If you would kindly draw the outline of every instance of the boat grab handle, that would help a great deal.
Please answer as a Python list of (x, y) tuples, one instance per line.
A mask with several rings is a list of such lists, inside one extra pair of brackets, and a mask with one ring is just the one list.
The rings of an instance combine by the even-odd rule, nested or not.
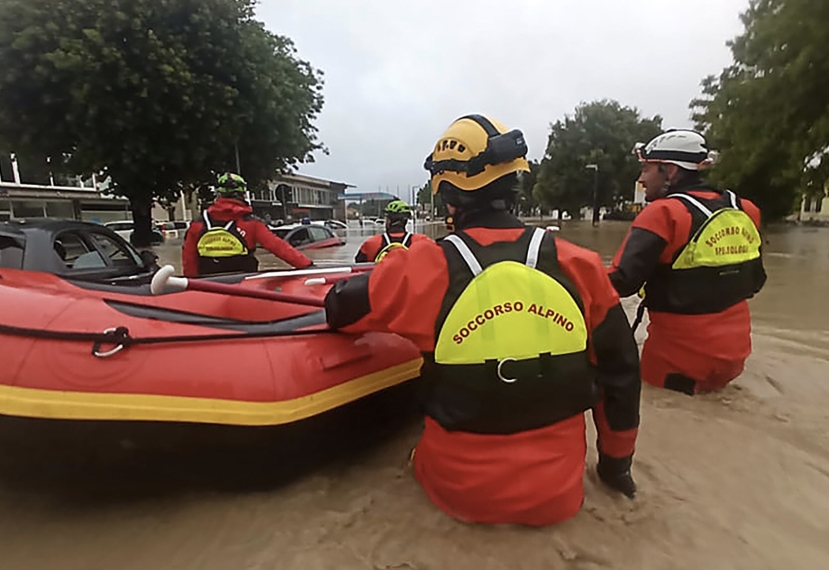
[[(125, 348), (125, 345), (123, 343), (119, 343), (113, 348), (107, 351), (101, 352), (100, 347), (100, 343), (96, 342), (93, 348), (92, 353), (95, 357), (101, 358), (105, 358), (110, 357), (116, 354)], [(110, 328), (105, 330), (103, 334), (108, 335), (114, 335), (119, 332), (118, 328)]]

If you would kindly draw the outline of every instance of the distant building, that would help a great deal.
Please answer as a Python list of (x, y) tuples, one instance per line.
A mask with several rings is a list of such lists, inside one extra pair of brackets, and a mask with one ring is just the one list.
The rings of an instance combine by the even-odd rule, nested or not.
[(77, 177), (55, 177), (45, 168), (33, 168), (28, 171), (20, 165), (15, 156), (0, 156), (0, 221), (31, 217), (55, 217), (100, 222), (126, 219), (130, 218), (129, 202), (124, 198), (107, 196), (102, 193), (100, 185), (94, 176), (88, 179)]
[[(346, 193), (338, 195), (343, 208), (355, 209), (357, 217), (369, 216), (382, 217), (384, 208), (391, 200), (400, 199), (396, 195), (385, 192), (366, 192), (362, 193)], [(357, 207), (353, 208), (356, 203)]]
[[(28, 217), (58, 217), (103, 223), (116, 220), (127, 220), (132, 218), (128, 199), (104, 194), (109, 181), (98, 181), (94, 176), (87, 179), (76, 177), (55, 179), (43, 165), (37, 163), (27, 171), (13, 156), (0, 156), (0, 221)], [(307, 216), (313, 220), (346, 219), (345, 202), (338, 197), (354, 185), (297, 174), (277, 175), (262, 191), (252, 191), (250, 197), (255, 215), (271, 220), (296, 221)], [(156, 203), (153, 207), (152, 216), (157, 222), (170, 219), (188, 221), (200, 215), (195, 192), (188, 203), (182, 195), (169, 212)]]
[(643, 184), (638, 181), (635, 184), (634, 197), (633, 204), (641, 206), (644, 206), (645, 202), (645, 188)]
[(829, 194), (829, 181), (822, 196), (812, 196), (808, 195), (804, 196), (801, 202), (800, 210), (798, 218), (801, 222), (825, 222), (829, 223)]
[[(250, 202), (256, 216), (272, 222), (282, 220), (286, 223), (307, 217), (313, 220), (337, 219), (345, 220), (345, 211), (338, 199), (339, 194), (353, 185), (297, 174), (277, 175), (273, 180), (269, 181), (265, 189), (251, 190), (249, 196)], [(174, 219), (188, 221), (201, 215), (197, 202), (195, 192), (187, 203), (183, 196), (170, 208)], [(153, 208), (153, 218), (157, 220), (167, 220), (170, 214), (157, 204)]]
[(344, 221), (346, 217), (345, 206), (337, 197), (348, 188), (353, 188), (353, 185), (297, 174), (285, 174), (276, 177), (268, 183), (267, 189), (251, 192), (251, 204), (256, 215), (265, 219), (282, 220), (286, 223), (307, 217), (313, 220), (338, 219)]
[(637, 180), (634, 185), (634, 195), (633, 202), (626, 205), (626, 210), (631, 213), (635, 214), (641, 211), (646, 206), (645, 191), (644, 185)]
[(158, 222), (173, 221), (192, 221), (195, 211), (198, 216), (198, 200), (195, 192), (191, 194), (191, 199), (187, 201), (185, 194), (181, 194), (178, 200), (174, 203), (170, 209), (166, 209), (156, 202), (153, 206), (151, 213), (152, 219)]

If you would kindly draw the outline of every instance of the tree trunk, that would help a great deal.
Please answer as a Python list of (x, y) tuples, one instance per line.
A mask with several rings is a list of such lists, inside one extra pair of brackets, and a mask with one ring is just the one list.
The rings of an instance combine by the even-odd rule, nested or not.
[(131, 238), (132, 244), (136, 247), (149, 247), (151, 243), (151, 203), (148, 201), (132, 199), (130, 203), (134, 224), (134, 230)]

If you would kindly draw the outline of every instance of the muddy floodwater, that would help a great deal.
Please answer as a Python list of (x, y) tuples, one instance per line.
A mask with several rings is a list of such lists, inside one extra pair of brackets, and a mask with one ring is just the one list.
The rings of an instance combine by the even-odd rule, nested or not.
[[(763, 231), (768, 284), (752, 302), (754, 352), (743, 375), (722, 393), (692, 398), (647, 387), (643, 388), (642, 419), (633, 473), (641, 491), (633, 501), (608, 494), (595, 478), (595, 433), (590, 433), (585, 507), (574, 519), (554, 528), (487, 527), (456, 522), (428, 503), (406, 463), (419, 434), (419, 419), (392, 410), (380, 428), (354, 423), (354, 433), (339, 433), (307, 442), (316, 460), (300, 462), (303, 434), (292, 434), (292, 451), (267, 446), (250, 451), (258, 434), (249, 435), (245, 453), (225, 450), (196, 458), (168, 444), (167, 454), (146, 454), (129, 439), (91, 450), (30, 444), (26, 431), (7, 433), (16, 442), (0, 456), (0, 570), (185, 569), (418, 569), (486, 570), (559, 568), (576, 569), (829, 569), (829, 229), (781, 226)], [(622, 240), (628, 224), (607, 222), (598, 227), (565, 221), (558, 236), (599, 252), (607, 263)], [(381, 230), (354, 227), (343, 233), (348, 245), (310, 253), (316, 260), (351, 261), (364, 238)], [(155, 248), (163, 261), (179, 264), (181, 239)], [(261, 253), (262, 267), (282, 267), (268, 253)], [(439, 223), (422, 228), (433, 236), (442, 233)], [(636, 299), (623, 301), (630, 316), (636, 309)], [(87, 425), (90, 441), (103, 435)], [(636, 334), (641, 343), (645, 327)]]

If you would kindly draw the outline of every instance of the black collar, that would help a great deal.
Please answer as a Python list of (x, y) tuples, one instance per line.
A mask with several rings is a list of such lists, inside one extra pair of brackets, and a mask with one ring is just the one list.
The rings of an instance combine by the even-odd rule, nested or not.
[(714, 192), (720, 194), (724, 193), (722, 191), (712, 186), (706, 184), (701, 180), (696, 180), (675, 187), (671, 187), (665, 197), (679, 193), (684, 193), (690, 191), (699, 191)]
[(478, 210), (469, 212), (461, 212), (459, 216), (456, 216), (456, 229), (463, 230), (475, 227), (489, 228), (494, 229), (507, 229), (524, 228), (526, 225), (510, 212), (499, 210)]

